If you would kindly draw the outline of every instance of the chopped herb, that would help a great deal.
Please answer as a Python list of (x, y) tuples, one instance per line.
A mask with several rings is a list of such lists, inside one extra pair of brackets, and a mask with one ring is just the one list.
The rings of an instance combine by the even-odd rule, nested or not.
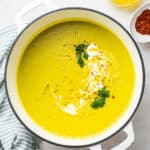
[(87, 47), (89, 45), (85, 44), (81, 43), (82, 44), (75, 45), (76, 51), (77, 52), (84, 52), (84, 51)]
[(88, 45), (83, 43), (76, 45), (75, 46), (76, 55), (77, 59), (77, 62), (80, 66), (82, 69), (83, 67), (85, 63), (84, 64), (84, 59), (88, 60), (89, 55), (87, 54), (86, 49)]
[(109, 97), (109, 90), (106, 89), (106, 87), (103, 87), (102, 89), (98, 91), (98, 96), (103, 97)]
[(77, 62), (80, 66), (82, 69), (84, 65), (84, 62), (81, 56), (81, 54), (78, 54), (77, 57)]
[(87, 61), (89, 56), (87, 52), (84, 52), (83, 56)]
[(95, 100), (91, 103), (91, 107), (95, 109), (97, 109), (99, 106), (99, 100), (95, 98)]
[(96, 97), (94, 101), (91, 105), (94, 109), (96, 109), (100, 107), (103, 107), (105, 104), (105, 99), (106, 101), (105, 97)]
[(109, 97), (109, 90), (105, 89), (107, 88), (106, 87), (102, 88), (102, 89), (98, 91), (98, 95), (92, 103), (91, 106), (92, 108), (96, 109), (100, 107), (104, 107), (106, 99), (107, 98)]

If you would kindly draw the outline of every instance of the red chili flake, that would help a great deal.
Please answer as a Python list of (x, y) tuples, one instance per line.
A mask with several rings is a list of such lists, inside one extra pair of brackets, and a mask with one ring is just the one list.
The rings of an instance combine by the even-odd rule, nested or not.
[(115, 96), (112, 96), (112, 99), (115, 99)]
[(135, 24), (135, 27), (137, 31), (138, 32), (144, 35), (150, 35), (150, 9), (147, 9), (143, 11), (138, 17)]

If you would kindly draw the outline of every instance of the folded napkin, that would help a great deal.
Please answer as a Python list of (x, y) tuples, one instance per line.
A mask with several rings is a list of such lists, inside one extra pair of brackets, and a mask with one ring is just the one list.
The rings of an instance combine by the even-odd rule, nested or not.
[(28, 131), (22, 125), (17, 119), (10, 107), (8, 101), (5, 91), (4, 73), (6, 60), (12, 44), (17, 35), (17, 30), (15, 25), (11, 26), (5, 27), (1, 27), (0, 30), (0, 150), (35, 150), (39, 149), (37, 142), (38, 143), (39, 143), (38, 139)]

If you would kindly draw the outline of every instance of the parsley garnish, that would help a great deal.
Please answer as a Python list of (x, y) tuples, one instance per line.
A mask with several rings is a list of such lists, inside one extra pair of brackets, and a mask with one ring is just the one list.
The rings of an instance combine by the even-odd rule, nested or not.
[(80, 65), (81, 69), (84, 65), (84, 62), (82, 58), (81, 53), (76, 54), (77, 56), (77, 63)]
[(104, 107), (106, 99), (107, 98), (109, 97), (109, 90), (105, 89), (107, 88), (106, 87), (102, 88), (102, 89), (98, 91), (98, 95), (92, 103), (91, 106), (92, 108), (96, 109), (100, 107)]
[(101, 107), (103, 107), (105, 104), (105, 98), (103, 97), (96, 97), (92, 104), (91, 105), (92, 107), (96, 109), (96, 108)]
[(89, 55), (88, 55), (87, 51), (86, 53), (85, 51), (83, 55), (84, 59), (88, 60)]
[(106, 87), (103, 87), (102, 89), (98, 91), (98, 96), (102, 97), (106, 97), (104, 98), (109, 97), (109, 90), (106, 89)]
[(77, 63), (81, 66), (79, 67), (83, 68), (85, 64), (84, 62), (84, 58), (86, 60), (88, 60), (89, 55), (88, 54), (86, 51), (86, 49), (88, 45), (89, 44), (85, 44), (81, 43), (82, 44), (75, 45), (76, 56), (77, 58)]

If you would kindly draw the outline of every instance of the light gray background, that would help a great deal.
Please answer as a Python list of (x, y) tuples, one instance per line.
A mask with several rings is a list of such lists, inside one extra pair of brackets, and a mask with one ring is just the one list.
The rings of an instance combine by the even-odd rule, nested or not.
[[(135, 132), (135, 140), (134, 144), (130, 147), (130, 150), (150, 150), (150, 100), (149, 102), (150, 94), (150, 43), (146, 44), (140, 44), (138, 43), (142, 53), (145, 65), (146, 71), (146, 83), (145, 92), (140, 107), (137, 112), (133, 119), (134, 128)], [(103, 12), (115, 18), (116, 19), (128, 29), (129, 23), (130, 18), (134, 10), (128, 10), (116, 7), (108, 0), (50, 0), (50, 2), (52, 2), (61, 7), (66, 6), (82, 6), (92, 8)], [(24, 6), (34, 0), (0, 0), (0, 26), (15, 24), (15, 17), (17, 12)], [(41, 149), (44, 150), (49, 150), (51, 149), (60, 150), (60, 148), (54, 146), (50, 146), (46, 143), (43, 142), (41, 145)], [(107, 148), (108, 150), (108, 145), (110, 144), (105, 144)], [(146, 1), (150, 1), (150, 0), (143, 0), (142, 2)], [(113, 141), (109, 143), (113, 145)], [(114, 142), (117, 138), (118, 141), (117, 136), (115, 140), (114, 138)], [(62, 149), (65, 150), (67, 149)]]

